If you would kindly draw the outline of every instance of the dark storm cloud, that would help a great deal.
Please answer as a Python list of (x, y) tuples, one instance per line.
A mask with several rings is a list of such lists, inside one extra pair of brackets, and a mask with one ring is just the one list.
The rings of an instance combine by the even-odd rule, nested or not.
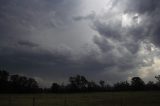
[[(129, 71), (130, 69), (137, 68), (142, 61), (139, 59), (138, 58), (137, 53), (136, 55), (137, 51), (136, 49), (135, 51), (135, 47), (137, 50), (137, 45), (131, 44), (130, 45), (126, 44), (119, 44), (121, 43), (117, 44), (113, 45), (113, 44), (104, 39), (107, 39), (103, 37), (102, 38), (100, 37), (96, 37), (94, 41), (97, 46), (98, 46), (102, 53), (103, 58), (105, 62), (105, 67), (106, 65), (105, 69), (108, 68), (111, 70), (116, 68), (117, 67), (116, 71)], [(117, 42), (117, 41), (118, 40), (114, 41)]]
[(128, 3), (127, 10), (125, 10), (131, 12), (131, 11), (135, 12), (135, 11), (142, 14), (147, 13), (151, 13), (155, 11), (157, 10), (155, 9), (159, 9), (160, 2), (156, 0), (140, 0), (132, 1), (130, 0)]
[(91, 53), (86, 56), (79, 59), (73, 59), (77, 57), (76, 56), (69, 54), (61, 52), (63, 51), (54, 50), (54, 52), (52, 52), (35, 47), (35, 49), (30, 48), (26, 48), (22, 49), (21, 48), (17, 49), (13, 48), (5, 48), (1, 49), (0, 58), (1, 58), (0, 61), (1, 66), (8, 70), (10, 73), (14, 74), (16, 73), (28, 75), (34, 77), (40, 77), (45, 79), (56, 80), (67, 81), (66, 77), (67, 78), (72, 75), (78, 74), (89, 75), (89, 77), (96, 76), (97, 70), (100, 71), (101, 71), (107, 66), (92, 57), (96, 55)]
[(92, 12), (91, 14), (84, 16), (78, 16), (72, 18), (76, 21), (86, 20), (90, 20), (95, 18), (95, 12)]
[(55, 50), (51, 53), (52, 50), (47, 50), (43, 48), (32, 39), (35, 36), (40, 36), (38, 35), (34, 35), (34, 32), (45, 28), (53, 28), (58, 27), (59, 23), (63, 23), (63, 22), (67, 24), (66, 19), (67, 21), (69, 20), (69, 16), (71, 15), (74, 10), (75, 12), (74, 6), (77, 5), (78, 1), (70, 0), (26, 0), (1, 0), (0, 3), (0, 66), (5, 68), (9, 71), (14, 74), (15, 73), (28, 74), (32, 76), (50, 77), (52, 80), (52, 75), (56, 76), (55, 73), (59, 74), (58, 77), (62, 74), (61, 78), (63, 78), (63, 73), (66, 74), (66, 70), (69, 70), (72, 66), (69, 57), (70, 57), (65, 50), (65, 53)]
[(36, 74), (39, 75), (48, 74), (53, 72), (51, 71), (56, 71), (55, 74), (62, 70), (63, 67), (67, 67), (70, 62), (69, 56), (55, 52), (56, 53), (50, 53), (49, 51), (38, 49), (34, 50), (30, 49), (29, 50), (23, 49), (25, 50), (20, 49), (18, 50), (10, 48), (6, 49), (7, 48), (3, 49), (2, 50), (0, 54), (1, 59), (0, 61), (1, 65), (4, 65), (10, 72), (15, 73), (15, 72), (28, 74), (32, 75), (32, 74), (36, 76)]
[(29, 41), (19, 41), (18, 44), (22, 46), (33, 47), (37, 47), (38, 45)]
[(114, 45), (111, 45), (108, 40), (103, 37), (102, 38), (95, 36), (93, 40), (96, 45), (98, 45), (98, 46), (102, 52), (108, 51), (108, 52), (114, 49)]
[[(160, 1), (154, 0), (141, 0), (137, 1), (130, 1), (129, 0), (128, 5), (126, 9), (126, 10), (129, 14), (131, 12), (140, 14), (140, 16), (144, 16), (145, 17), (142, 28), (138, 28), (142, 31), (145, 31), (142, 29), (148, 30), (143, 35), (143, 39), (144, 38), (151, 40), (154, 44), (158, 46), (160, 45), (159, 40), (160, 28), (159, 23), (160, 25), (160, 14), (159, 16), (160, 12), (159, 13), (160, 9)], [(143, 34), (140, 34), (138, 35), (142, 35)]]
[[(81, 0), (78, 1), (72, 0), (6, 0), (0, 0), (0, 5), (0, 65), (7, 68), (11, 73), (18, 73), (25, 74), (42, 78), (47, 78), (51, 80), (55, 80), (59, 79), (63, 80), (72, 75), (78, 74), (82, 74), (87, 76), (90, 78), (98, 80), (101, 79), (112, 81), (119, 80), (125, 80), (132, 76), (137, 75), (137, 70), (141, 67), (153, 64), (152, 60), (149, 64), (143, 62), (144, 57), (146, 56), (139, 53), (141, 49), (142, 41), (144, 44), (146, 40), (154, 44), (159, 47), (160, 45), (160, 36), (159, 38), (160, 30), (160, 2), (157, 0), (114, 0), (114, 2), (111, 2), (111, 8), (107, 11), (100, 15), (95, 12), (85, 16), (78, 16), (74, 15), (75, 8)], [(95, 46), (94, 49), (88, 47), (87, 50), (81, 50), (81, 53), (75, 53), (76, 50), (71, 50), (66, 47), (62, 50), (57, 47), (56, 49), (48, 50), (38, 43), (33, 38), (38, 38), (39, 35), (34, 35), (34, 33), (43, 29), (50, 29), (51, 27), (54, 32), (58, 27), (65, 26), (70, 26), (68, 25), (73, 19), (80, 22), (83, 20), (89, 21), (92, 25), (90, 25), (91, 27), (96, 33), (92, 40), (93, 45)], [(124, 27), (122, 24), (122, 19), (118, 18), (124, 14), (128, 14), (133, 22), (132, 25)], [(119, 6), (123, 6), (117, 9), (119, 12), (112, 11)], [(141, 20), (140, 24), (136, 23), (140, 18)], [(56, 37), (56, 32), (51, 35)], [(73, 40), (68, 38), (70, 42)], [(81, 28), (77, 29), (81, 31)]]
[[(126, 74), (125, 78), (130, 75), (136, 75), (137, 71), (139, 68), (144, 66), (153, 64), (153, 61), (148, 64), (144, 63), (143, 60), (144, 60), (143, 56), (139, 54), (140, 49), (142, 41), (143, 42), (145, 42), (145, 40), (149, 40), (152, 43), (158, 46), (159, 46), (159, 24), (156, 23), (160, 23), (159, 18), (160, 20), (159, 11), (159, 6), (160, 8), (159, 1), (146, 0), (148, 1), (143, 0), (137, 1), (126, 0), (125, 2), (117, 1), (114, 8), (112, 6), (113, 10), (117, 6), (122, 3), (126, 3), (126, 7), (124, 9), (120, 10), (120, 13), (128, 14), (131, 21), (135, 22), (130, 25), (128, 21), (125, 23), (129, 25), (127, 26), (123, 27), (122, 22), (123, 20), (116, 19), (116, 14), (111, 17), (106, 16), (108, 14), (110, 14), (110, 12), (106, 12), (106, 15), (103, 16), (105, 17), (100, 17), (96, 16), (96, 19), (92, 20), (93, 24), (93, 29), (98, 32), (100, 36), (95, 37), (93, 41), (98, 47), (104, 55), (103, 56), (106, 60), (106, 62), (108, 58), (110, 63), (112, 67), (107, 71), (105, 72), (108, 73), (111, 71), (114, 73), (116, 71), (120, 71), (124, 74), (119, 78), (121, 79), (123, 75), (125, 75)], [(136, 21), (141, 18), (141, 22), (136, 24)], [(128, 73), (132, 72), (135, 74), (127, 74), (127, 71)], [(105, 69), (109, 69), (108, 68), (107, 63)], [(138, 16), (134, 15), (132, 14), (138, 14)], [(106, 20), (103, 19), (106, 18)], [(118, 14), (121, 15), (123, 14)]]
[(26, 0), (28, 1), (23, 0), (19, 1), (20, 0), (11, 0), (5, 1), (7, 0), (1, 0), (0, 3), (0, 26), (1, 36), (3, 36), (3, 38), (16, 38), (14, 37), (20, 38), (22, 37), (31, 35), (32, 30), (37, 29), (42, 26), (49, 27), (55, 27), (57, 24), (56, 20), (60, 20), (64, 22), (73, 11), (72, 8), (78, 2), (74, 2), (73, 0), (64, 1), (66, 0)]
[(121, 23), (118, 21), (115, 23), (111, 21), (108, 21), (108, 23), (104, 23), (99, 20), (96, 20), (95, 22), (94, 20), (95, 30), (97, 30), (100, 35), (105, 36), (108, 38), (110, 38), (119, 39), (120, 41), (120, 39), (121, 35), (120, 37), (121, 32), (120, 31)]
[[(40, 33), (39, 34), (39, 35), (34, 33), (38, 32), (43, 32), (40, 30), (46, 29), (50, 29), (54, 30), (58, 27), (60, 26), (67, 25), (68, 20), (69, 22), (69, 17), (75, 9), (73, 9), (76, 4), (78, 3), (73, 0), (44, 0), (17, 0), (1, 0), (0, 3), (0, 46), (14, 46), (15, 44), (16, 43), (20, 41), (26, 41), (35, 42), (34, 39), (40, 36)], [(51, 33), (53, 34), (51, 35), (57, 35), (55, 34)]]

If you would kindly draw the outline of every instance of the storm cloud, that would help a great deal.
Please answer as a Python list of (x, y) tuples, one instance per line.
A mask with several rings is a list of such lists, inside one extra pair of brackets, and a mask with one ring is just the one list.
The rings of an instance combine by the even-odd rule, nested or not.
[(160, 65), (160, 49), (159, 51), (160, 43), (159, 37), (160, 31), (160, 2), (157, 0), (103, 0), (102, 1), (94, 0), (45, 0), (0, 0), (0, 66), (13, 74), (18, 73), (34, 77), (40, 82), (42, 86), (49, 86), (50, 82), (54, 82), (58, 81), (59, 83), (66, 82), (68, 77), (77, 74), (81, 74), (92, 80), (105, 80), (109, 82), (113, 82), (123, 80), (128, 80), (134, 76), (139, 76), (145, 79), (146, 81), (152, 79), (155, 75), (159, 74), (159, 70), (158, 65)]

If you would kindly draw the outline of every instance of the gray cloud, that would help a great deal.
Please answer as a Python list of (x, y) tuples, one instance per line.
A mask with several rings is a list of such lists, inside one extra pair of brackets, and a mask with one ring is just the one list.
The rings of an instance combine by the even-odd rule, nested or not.
[(19, 41), (18, 44), (22, 46), (31, 47), (37, 47), (38, 45), (32, 42), (26, 41)]
[(95, 18), (95, 12), (93, 10), (92, 13), (88, 15), (84, 16), (78, 16), (72, 18), (76, 21), (86, 20), (90, 20)]
[[(142, 37), (150, 40), (156, 45), (159, 46), (159, 40), (158, 42), (159, 34), (159, 29), (160, 25), (159, 27), (160, 20), (159, 18), (160, 2), (155, 0), (142, 0), (138, 1), (129, 1), (128, 6), (126, 9), (127, 12), (131, 12), (141, 14), (139, 15), (145, 18), (142, 20), (143, 24), (144, 25), (140, 27), (142, 28), (138, 28), (140, 29), (142, 33), (146, 33), (144, 34), (138, 34), (140, 35), (144, 36)], [(146, 30), (148, 31), (143, 31)]]
[(19, 73), (35, 77), (41, 82), (48, 84), (47, 81), (52, 82), (53, 80), (61, 82), (66, 81), (69, 76), (77, 74), (81, 74), (86, 75), (89, 79), (93, 79), (97, 80), (102, 79), (112, 82), (120, 80), (126, 80), (133, 76), (142, 76), (138, 73), (145, 67), (151, 67), (154, 63), (154, 57), (159, 58), (159, 48), (160, 44), (159, 38), (160, 22), (159, 9), (160, 5), (159, 1), (153, 0), (141, 0), (137, 1), (129, 0), (115, 0), (107, 5), (105, 11), (98, 13), (92, 11), (87, 15), (82, 14), (80, 6), (83, 0), (74, 1), (76, 0), (26, 0), (28, 1), (10, 0), (12, 1), (1, 0), (0, 3), (0, 55), (0, 65), (7, 68), (11, 73)]
[[(138, 1), (134, 1), (128, 0), (124, 1), (120, 1), (115, 4), (115, 7), (112, 7), (112, 9), (117, 8), (117, 6), (122, 5), (121, 3), (125, 4), (126, 3), (125, 7), (120, 10), (119, 11), (120, 14), (116, 14), (111, 17), (106, 16), (110, 14), (110, 12), (107, 11), (103, 16), (96, 16), (97, 19), (93, 20), (93, 29), (99, 33), (100, 37), (95, 37), (94, 42), (99, 48), (102, 52), (103, 56), (106, 60), (107, 62), (107, 57), (109, 60), (112, 67), (108, 69), (111, 71), (106, 71), (106, 73), (110, 72), (121, 71), (122, 73), (118, 75), (122, 77), (122, 76), (126, 74), (126, 75), (125, 79), (127, 76), (133, 76), (138, 74), (138, 70), (143, 67), (147, 65), (149, 66), (154, 63), (153, 62), (153, 57), (149, 63), (149, 64), (144, 63), (145, 57), (139, 54), (141, 50), (141, 43), (146, 41), (147, 40), (159, 47), (159, 42), (158, 38), (159, 30), (159, 24), (156, 24), (157, 23), (159, 23), (159, 17), (158, 13), (159, 9), (159, 2), (156, 3), (155, 0), (153, 3), (151, 0), (145, 1), (142, 0)], [(123, 26), (123, 17), (123, 13), (128, 15), (127, 20), (126, 21), (127, 26)], [(136, 20), (141, 19), (141, 22), (136, 24), (135, 19), (136, 17)], [(122, 16), (122, 18), (118, 19), (117, 20), (117, 15)], [(134, 16), (133, 14), (138, 14), (138, 16)], [(149, 58), (151, 56), (147, 55), (145, 55)], [(130, 24), (131, 22), (132, 21), (135, 23)], [(106, 70), (108, 68), (107, 64), (106, 66)]]

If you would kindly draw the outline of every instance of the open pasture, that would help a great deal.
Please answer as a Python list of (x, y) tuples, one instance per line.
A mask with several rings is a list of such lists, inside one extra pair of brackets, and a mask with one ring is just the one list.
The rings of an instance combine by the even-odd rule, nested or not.
[(66, 94), (1, 94), (0, 97), (0, 106), (160, 106), (160, 92), (103, 92), (99, 93), (84, 93)]

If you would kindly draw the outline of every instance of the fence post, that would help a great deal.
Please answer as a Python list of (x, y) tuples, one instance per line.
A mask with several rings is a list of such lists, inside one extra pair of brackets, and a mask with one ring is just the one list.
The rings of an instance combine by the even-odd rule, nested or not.
[(67, 106), (67, 99), (65, 95), (64, 102), (64, 106)]
[(35, 106), (35, 97), (33, 97), (33, 106)]
[(8, 105), (11, 106), (12, 104), (12, 98), (13, 97), (9, 96), (9, 101)]
[(121, 102), (121, 106), (123, 106), (123, 101), (124, 103), (123, 99), (124, 100), (122, 96)]

